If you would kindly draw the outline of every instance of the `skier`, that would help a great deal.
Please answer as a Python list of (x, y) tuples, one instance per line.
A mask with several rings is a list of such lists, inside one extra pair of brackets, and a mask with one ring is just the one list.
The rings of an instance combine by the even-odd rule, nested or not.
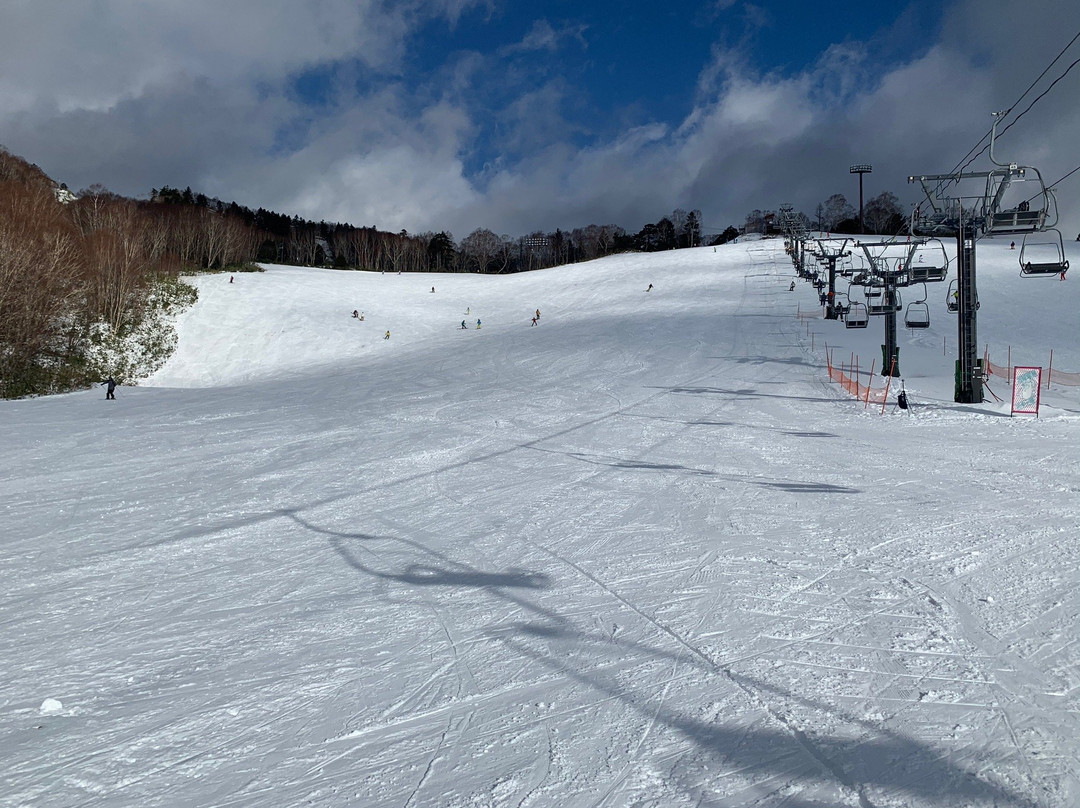
[(364, 313), (362, 312), (361, 312), (358, 319), (361, 321), (364, 321), (365, 317)]
[(388, 329), (385, 333), (384, 338), (385, 340), (389, 340), (390, 338), (390, 332)]
[(354, 310), (352, 314), (353, 319), (354, 318), (359, 319), (359, 314), (358, 310)]
[(468, 316), (470, 315), (470, 307), (467, 307), (465, 314)]
[(539, 309), (536, 309), (535, 315), (537, 319), (538, 320), (539, 320), (541, 315)]
[(652, 286), (651, 282), (646, 290), (646, 292), (651, 292), (653, 285)]
[(789, 292), (794, 291), (795, 289), (795, 281), (791, 281), (791, 283), (789, 287)]
[(1010, 250), (1015, 250), (1015, 243), (1014, 241), (1010, 243)]
[(101, 383), (103, 386), (107, 386), (107, 391), (106, 400), (115, 400), (114, 392), (117, 385), (114, 379), (111, 376)]
[(532, 326), (536, 326), (537, 324), (537, 318), (534, 316), (531, 320), (531, 324)]
[(431, 293), (434, 293), (435, 291), (435, 286), (431, 287)]
[(461, 323), (460, 328), (463, 330), (467, 330), (466, 320), (462, 320)]
[(478, 329), (478, 331), (481, 327), (481, 320), (478, 318), (476, 322), (476, 329)]
[(230, 283), (231, 285), (234, 281), (234, 276), (231, 275), (230, 278)]

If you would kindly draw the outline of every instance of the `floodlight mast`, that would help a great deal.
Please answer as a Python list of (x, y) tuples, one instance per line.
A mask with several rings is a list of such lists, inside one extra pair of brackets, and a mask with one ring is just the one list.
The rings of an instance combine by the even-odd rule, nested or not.
[(855, 173), (859, 174), (859, 219), (860, 233), (865, 233), (865, 228), (863, 214), (863, 175), (867, 173), (872, 173), (872, 165), (868, 164), (856, 164), (849, 167), (849, 173)]

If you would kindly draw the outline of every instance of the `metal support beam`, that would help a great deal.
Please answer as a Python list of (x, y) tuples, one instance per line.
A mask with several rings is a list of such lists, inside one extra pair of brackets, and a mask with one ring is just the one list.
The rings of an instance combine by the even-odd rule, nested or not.
[(956, 363), (955, 390), (954, 400), (959, 403), (981, 403), (983, 399), (983, 368), (978, 356), (977, 327), (978, 300), (976, 282), (976, 234), (973, 229), (962, 227), (957, 232), (958, 356)]

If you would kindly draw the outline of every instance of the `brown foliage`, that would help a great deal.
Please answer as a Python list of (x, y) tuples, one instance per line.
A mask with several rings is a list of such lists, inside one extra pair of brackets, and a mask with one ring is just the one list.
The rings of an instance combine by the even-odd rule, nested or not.
[(0, 379), (5, 380), (24, 365), (38, 363), (61, 352), (71, 321), (65, 316), (79, 296), (79, 281), (85, 267), (80, 235), (63, 206), (57, 200), (51, 189), (14, 180), (0, 182)]

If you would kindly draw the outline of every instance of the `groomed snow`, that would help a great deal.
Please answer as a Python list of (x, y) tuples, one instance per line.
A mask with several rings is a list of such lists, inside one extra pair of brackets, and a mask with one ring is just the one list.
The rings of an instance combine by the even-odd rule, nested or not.
[[(821, 319), (813, 288), (795, 277), (778, 239), (651, 255), (633, 255), (508, 277), (379, 274), (271, 267), (266, 273), (199, 277), (200, 302), (179, 320), (180, 349), (147, 385), (38, 399), (0, 403), (0, 586), (0, 804), (14, 806), (782, 806), (1063, 808), (1080, 804), (1080, 575), (1078, 561), (1080, 387), (1050, 386), (1041, 417), (1010, 416), (1005, 379), (989, 382), (1005, 403), (952, 403), (956, 321), (944, 307), (947, 284), (930, 285), (931, 329), (900, 332), (901, 367), (913, 410), (865, 408), (828, 380), (824, 359), (880, 361), (881, 319), (858, 331)], [(1032, 364), (1079, 372), (1078, 280), (1021, 279), (1008, 243), (982, 242), (979, 253), (979, 336), (996, 364)]]

